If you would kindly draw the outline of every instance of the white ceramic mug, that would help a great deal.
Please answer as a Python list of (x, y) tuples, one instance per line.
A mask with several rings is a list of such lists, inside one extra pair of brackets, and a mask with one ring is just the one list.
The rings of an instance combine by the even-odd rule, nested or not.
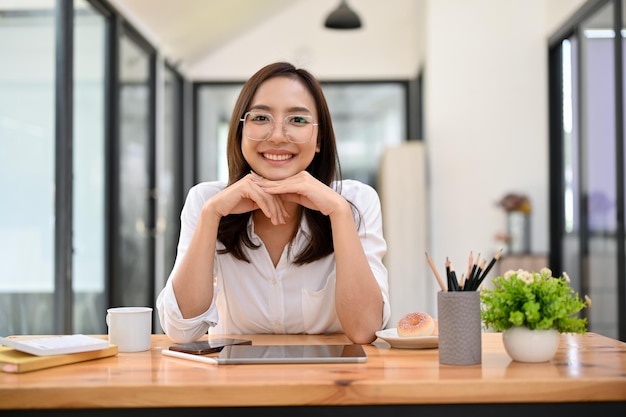
[(152, 308), (148, 307), (117, 307), (107, 309), (106, 323), (108, 327), (108, 333), (109, 343), (117, 346), (119, 352), (137, 352), (149, 350), (151, 345), (152, 321)]

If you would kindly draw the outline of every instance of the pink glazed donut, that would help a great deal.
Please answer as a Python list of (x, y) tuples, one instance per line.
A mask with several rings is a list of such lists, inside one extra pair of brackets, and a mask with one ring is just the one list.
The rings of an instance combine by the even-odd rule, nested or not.
[(431, 336), (435, 332), (436, 326), (435, 321), (428, 313), (422, 312), (413, 312), (407, 314), (400, 319), (397, 324), (397, 332), (400, 337), (416, 337)]

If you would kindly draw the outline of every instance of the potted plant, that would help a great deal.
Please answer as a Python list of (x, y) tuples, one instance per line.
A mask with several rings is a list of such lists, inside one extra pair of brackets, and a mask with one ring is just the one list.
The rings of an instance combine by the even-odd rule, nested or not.
[(481, 294), (481, 318), (485, 326), (503, 334), (503, 343), (508, 354), (515, 360), (525, 362), (542, 362), (550, 360), (554, 355), (558, 347), (560, 333), (584, 333), (587, 329), (587, 319), (577, 315), (583, 308), (591, 306), (591, 300), (586, 296), (582, 300), (571, 286), (569, 277), (566, 272), (560, 277), (553, 277), (550, 269), (544, 268), (539, 272), (531, 272), (520, 269), (516, 271), (511, 270), (493, 279), (493, 289), (482, 289)]

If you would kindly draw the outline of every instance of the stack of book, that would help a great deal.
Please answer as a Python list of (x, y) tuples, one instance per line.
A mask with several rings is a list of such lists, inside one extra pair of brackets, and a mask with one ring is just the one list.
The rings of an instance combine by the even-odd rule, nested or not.
[(11, 373), (20, 373), (49, 368), (74, 363), (117, 355), (118, 349), (116, 345), (110, 345), (107, 340), (83, 335), (66, 335), (68, 336), (30, 337), (21, 336), (17, 337), (0, 337), (0, 348), (0, 371)]

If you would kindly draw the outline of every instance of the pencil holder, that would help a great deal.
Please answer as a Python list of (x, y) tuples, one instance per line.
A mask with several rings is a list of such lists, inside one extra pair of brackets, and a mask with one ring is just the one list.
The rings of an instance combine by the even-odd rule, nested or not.
[(437, 296), (437, 302), (439, 333), (439, 363), (449, 365), (472, 365), (481, 363), (482, 355), (480, 297), (480, 291), (440, 291)]

